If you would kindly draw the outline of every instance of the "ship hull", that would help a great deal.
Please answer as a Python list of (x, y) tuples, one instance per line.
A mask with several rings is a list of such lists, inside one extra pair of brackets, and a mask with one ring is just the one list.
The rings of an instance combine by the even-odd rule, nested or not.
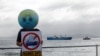
[(47, 40), (71, 40), (73, 38), (71, 37), (63, 37), (59, 38), (47, 37)]

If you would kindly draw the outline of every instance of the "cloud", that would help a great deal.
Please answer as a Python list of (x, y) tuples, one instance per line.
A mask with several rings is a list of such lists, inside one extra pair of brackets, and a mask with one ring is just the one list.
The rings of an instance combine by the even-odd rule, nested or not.
[(41, 29), (42, 32), (43, 30), (43, 34), (71, 34), (91, 34), (98, 35), (100, 34), (99, 30), (100, 28), (99, 26), (100, 22), (99, 17), (100, 19), (100, 6), (99, 8), (100, 2), (97, 0), (62, 0), (64, 1), (60, 0), (32, 0), (14, 0), (10, 1), (6, 0), (0, 0), (0, 9), (1, 7), (0, 12), (0, 33), (1, 31), (0, 36), (4, 37), (3, 36), (7, 37), (8, 36), (17, 35), (17, 33), (21, 28), (18, 23), (18, 14), (24, 9), (28, 9), (26, 8), (30, 9), (29, 8), (34, 10), (38, 13), (39, 17), (39, 25), (38, 23), (37, 28)]
[[(41, 12), (41, 14), (44, 13), (46, 13), (42, 15), (45, 17), (47, 12), (47, 15), (51, 15), (45, 18), (43, 18), (44, 20), (47, 19), (48, 17), (48, 20), (45, 20), (48, 22), (44, 23), (43, 23), (44, 21), (42, 23), (40, 28), (42, 29), (44, 33), (46, 33), (50, 34), (48, 33), (57, 34), (61, 33), (66, 34), (72, 34), (70, 33), (75, 34), (86, 34), (99, 35), (100, 32), (97, 30), (99, 30), (99, 26), (96, 26), (100, 24), (99, 21), (100, 23), (99, 17), (100, 19), (99, 12), (100, 12), (99, 9), (98, 2), (96, 2), (92, 0), (93, 1), (88, 0), (88, 2), (86, 1), (82, 2), (78, 1), (80, 2), (76, 2), (69, 4), (65, 3), (67, 4), (61, 3), (63, 2), (54, 5), (54, 4), (44, 7), (41, 8), (43, 12)], [(48, 32), (46, 31), (44, 30), (48, 30)], [(48, 26), (49, 24), (49, 28)]]
[(51, 10), (52, 11), (53, 10), (62, 8), (67, 7), (70, 5), (66, 3), (54, 3), (47, 6), (38, 8), (40, 9), (38, 10)]

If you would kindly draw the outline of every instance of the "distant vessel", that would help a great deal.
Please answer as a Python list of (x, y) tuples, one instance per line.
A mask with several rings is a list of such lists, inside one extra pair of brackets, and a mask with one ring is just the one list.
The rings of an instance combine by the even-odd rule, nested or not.
[(73, 38), (71, 37), (59, 37), (55, 36), (53, 37), (47, 37), (47, 40), (71, 40)]
[(84, 39), (83, 37), (83, 40), (90, 40), (90, 39), (87, 35)]

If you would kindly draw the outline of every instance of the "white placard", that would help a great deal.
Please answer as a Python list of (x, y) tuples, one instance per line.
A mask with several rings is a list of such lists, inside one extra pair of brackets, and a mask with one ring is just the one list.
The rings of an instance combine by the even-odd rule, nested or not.
[(40, 31), (24, 31), (22, 32), (21, 33), (22, 48), (22, 52), (25, 51), (41, 51), (42, 49), (41, 41), (42, 37), (42, 35)]

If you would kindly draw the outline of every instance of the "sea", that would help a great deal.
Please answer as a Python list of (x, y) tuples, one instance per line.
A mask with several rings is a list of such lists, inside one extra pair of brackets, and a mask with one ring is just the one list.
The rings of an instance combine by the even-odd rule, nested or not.
[[(84, 40), (81, 38), (74, 38), (71, 40), (49, 40), (43, 39), (43, 45), (41, 46), (44, 47), (44, 49), (43, 47), (42, 50), (42, 56), (100, 56), (100, 45), (99, 47), (100, 43), (100, 38), (92, 38), (89, 40)], [(20, 49), (0, 49), (0, 56), (20, 56)], [(16, 40), (14, 39), (1, 39), (0, 42), (0, 48), (3, 48), (1, 47), (6, 48), (11, 47), (9, 48), (13, 47), (17, 47), (16, 44)], [(48, 47), (50, 48), (45, 48), (46, 47)], [(71, 47), (68, 47), (69, 46)], [(56, 48), (53, 48), (54, 47)]]

